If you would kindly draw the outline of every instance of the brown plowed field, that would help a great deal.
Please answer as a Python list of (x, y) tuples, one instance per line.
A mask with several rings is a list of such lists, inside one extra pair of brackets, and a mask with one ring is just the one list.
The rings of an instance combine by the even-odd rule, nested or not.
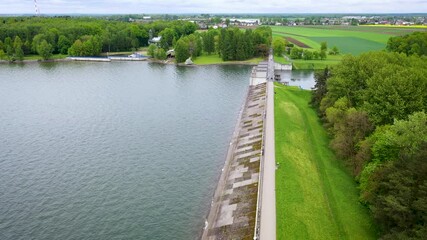
[(291, 37), (284, 37), (287, 41), (292, 43), (298, 46), (298, 47), (307, 48), (311, 48), (311, 47)]

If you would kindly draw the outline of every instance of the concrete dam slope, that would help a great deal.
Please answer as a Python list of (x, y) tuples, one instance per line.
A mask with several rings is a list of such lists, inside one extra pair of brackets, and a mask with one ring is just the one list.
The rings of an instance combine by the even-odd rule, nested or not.
[(238, 123), (232, 138), (222, 173), (212, 201), (211, 207), (202, 236), (202, 240), (237, 239), (257, 239), (276, 240), (275, 174), (275, 160), (274, 111), (274, 90), (273, 83), (275, 68), (272, 51), (271, 49), (268, 61), (261, 62), (252, 70), (249, 89), (245, 104), (240, 114)]
[(259, 181), (260, 165), (262, 155), (264, 120), (264, 114), (266, 106), (266, 83), (257, 84), (249, 87), (246, 103), (242, 111), (239, 123), (232, 140), (225, 165), (213, 200), (211, 209), (202, 238), (211, 240), (218, 239), (253, 239), (257, 214), (258, 186)]

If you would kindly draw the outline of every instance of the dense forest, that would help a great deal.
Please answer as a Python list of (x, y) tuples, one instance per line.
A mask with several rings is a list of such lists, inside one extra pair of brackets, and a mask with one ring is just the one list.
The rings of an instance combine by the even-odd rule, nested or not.
[(371, 52), (357, 56), (346, 56), (340, 64), (332, 68), (316, 73), (316, 86), (313, 92), (312, 104), (316, 107), (332, 137), (331, 146), (340, 158), (343, 158), (360, 185), (360, 200), (369, 207), (382, 231), (382, 239), (424, 239), (427, 234), (427, 116), (427, 57), (419, 57), (427, 45), (422, 45), (420, 52), (404, 52), (395, 43), (404, 46), (413, 44), (414, 39), (423, 40), (418, 32), (413, 35), (393, 38), (389, 42), (388, 49), (392, 52)]
[(427, 32), (415, 32), (415, 33), (407, 35), (400, 37), (394, 37), (390, 38), (387, 44), (387, 50), (395, 52), (404, 53), (408, 55), (411, 55), (416, 54), (419, 56), (427, 56)]
[(41, 56), (45, 59), (49, 58), (52, 54), (68, 54), (76, 56), (96, 56), (103, 52), (111, 52), (135, 50), (142, 46), (147, 46), (150, 35), (150, 29), (153, 36), (161, 35), (165, 29), (173, 30), (173, 38), (179, 38), (194, 33), (197, 28), (196, 24), (186, 21), (158, 21), (144, 24), (105, 20), (93, 18), (82, 18), (60, 17), (51, 18), (45, 17), (18, 17), (16, 18), (0, 18), (0, 58), (10, 60), (22, 60), (25, 55), (37, 54)]
[(253, 30), (249, 29), (243, 31), (237, 28), (231, 28), (213, 29), (200, 33), (197, 33), (183, 37), (177, 41), (175, 47), (176, 61), (177, 63), (184, 62), (187, 58), (191, 56), (194, 58), (199, 56), (203, 53), (210, 54), (214, 53), (219, 55), (224, 61), (237, 60), (245, 60), (256, 56), (265, 57), (267, 56), (271, 44), (272, 34), (270, 27), (259, 27)]
[(50, 59), (54, 53), (73, 56), (97, 56), (104, 52), (115, 52), (136, 50), (140, 47), (148, 46), (148, 40), (152, 37), (161, 36), (161, 42), (148, 47), (148, 54), (155, 58), (166, 59), (166, 52), (171, 49), (175, 49), (177, 63), (183, 62), (190, 57), (196, 58), (203, 53), (210, 54), (219, 54), (224, 61), (231, 60), (245, 60), (257, 56), (266, 56), (271, 43), (272, 34), (270, 27), (260, 27), (254, 30), (241, 31), (237, 28), (217, 29), (212, 29), (208, 31), (196, 32), (198, 26), (192, 22), (175, 20), (171, 21), (156, 21), (149, 23), (133, 23), (85, 17), (86, 18), (56, 17), (52, 18), (44, 17), (19, 17), (15, 18), (0, 18), (0, 59), (12, 61), (21, 60), (27, 55), (39, 55), (44, 59)]

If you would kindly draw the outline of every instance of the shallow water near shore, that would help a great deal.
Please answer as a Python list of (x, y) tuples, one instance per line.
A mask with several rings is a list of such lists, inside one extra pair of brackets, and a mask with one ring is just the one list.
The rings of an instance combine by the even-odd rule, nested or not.
[(211, 66), (190, 68), (143, 62), (90, 63), (65, 62), (61, 63), (0, 64), (0, 239), (196, 239), (204, 226), (204, 218), (209, 209), (212, 195), (225, 160), (226, 151), (247, 89), (251, 66)]
[(291, 71), (282, 71), (278, 73), (281, 75), (281, 82), (286, 82), (291, 86), (297, 86), (303, 89), (307, 90), (311, 90), (313, 89), (315, 85), (314, 72), (313, 70), (293, 70)]

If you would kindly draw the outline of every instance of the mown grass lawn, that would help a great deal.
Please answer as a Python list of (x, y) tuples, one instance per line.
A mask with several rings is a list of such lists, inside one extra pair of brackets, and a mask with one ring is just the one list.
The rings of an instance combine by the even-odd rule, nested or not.
[[(24, 60), (42, 60), (42, 57), (39, 55), (26, 55), (24, 58)], [(67, 57), (67, 55), (61, 54), (54, 54), (49, 58), (52, 59), (63, 59)]]
[(295, 69), (311, 69), (316, 70), (323, 69), (327, 67), (330, 67), (339, 63), (342, 59), (343, 55), (328, 55), (326, 60), (304, 60), (302, 59), (292, 60), (293, 65)]
[(274, 61), (278, 63), (285, 64), (287, 64), (292, 63), (286, 59), (285, 58), (280, 56), (274, 55)]
[(201, 65), (220, 64), (226, 64), (241, 63), (245, 64), (246, 63), (252, 63), (257, 64), (265, 59), (261, 58), (253, 58), (248, 60), (242, 61), (223, 61), (221, 57), (217, 54), (212, 54), (208, 55), (206, 54), (202, 54), (202, 55), (193, 60), (194, 64)]
[(367, 209), (359, 203), (357, 186), (328, 147), (329, 139), (315, 112), (308, 104), (311, 95), (310, 91), (302, 90), (295, 87), (287, 87), (276, 83), (275, 88), (275, 120), (276, 142), (276, 160), (279, 164), (276, 175), (277, 239), (376, 239), (376, 229), (373, 224)]
[(274, 61), (283, 64), (287, 64), (292, 63), (293, 65), (293, 69), (307, 69), (320, 70), (325, 68), (326, 67), (330, 67), (339, 63), (342, 59), (343, 55), (328, 55), (326, 60), (305, 60), (301, 59), (293, 60), (289, 61), (283, 57), (275, 56), (274, 57)]

